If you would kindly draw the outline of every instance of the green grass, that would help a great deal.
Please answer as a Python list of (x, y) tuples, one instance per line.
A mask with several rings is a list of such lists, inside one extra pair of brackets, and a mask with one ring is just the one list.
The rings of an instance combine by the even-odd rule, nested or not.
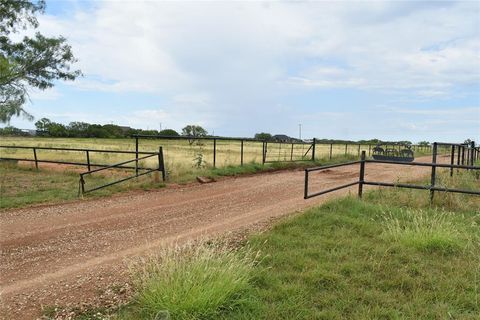
[(173, 319), (207, 319), (221, 315), (226, 312), (240, 307), (246, 303), (245, 293), (250, 290), (254, 267), (257, 262), (257, 255), (250, 251), (244, 250), (235, 251), (227, 246), (203, 243), (181, 247), (166, 249), (156, 256), (140, 261), (133, 268), (135, 285), (138, 290), (133, 307), (120, 317), (127, 319), (133, 318), (151, 319), (164, 318), (168, 315)]
[[(238, 288), (235, 281), (224, 288), (228, 281), (217, 281), (232, 268), (223, 259), (239, 261), (231, 251), (207, 251), (212, 258), (204, 259), (203, 255), (176, 256), (172, 259), (156, 260), (153, 270), (150, 263), (138, 266), (141, 277), (137, 276), (136, 299), (116, 315), (121, 319), (152, 319), (156, 311), (170, 309), (175, 319), (480, 319), (480, 197), (457, 195), (456, 201), (445, 201), (440, 193), (432, 206), (428, 201), (428, 192), (399, 189), (382, 189), (367, 192), (362, 200), (351, 197), (331, 201), (326, 204), (285, 220), (264, 233), (252, 235), (241, 249), (261, 253), (259, 263), (252, 263), (250, 259), (240, 269), (245, 276)], [(212, 286), (223, 292), (229, 292), (235, 299), (222, 298), (220, 303), (206, 303), (212, 295)], [(458, 179), (471, 187), (480, 188), (480, 181), (471, 175)]]

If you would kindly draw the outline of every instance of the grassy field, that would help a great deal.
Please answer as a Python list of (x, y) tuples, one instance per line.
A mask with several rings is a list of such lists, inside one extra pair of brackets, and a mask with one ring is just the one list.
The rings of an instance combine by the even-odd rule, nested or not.
[[(382, 189), (366, 193), (363, 200), (349, 197), (333, 201), (286, 220), (263, 233), (250, 236), (247, 242), (235, 249), (209, 243), (194, 248), (190, 247), (164, 251), (134, 267), (132, 274), (136, 292), (130, 304), (115, 312), (115, 319), (149, 319), (169, 313), (172, 319), (474, 319), (480, 319), (480, 197), (449, 194), (438, 194), (432, 207), (428, 200), (428, 192), (402, 189)], [(469, 173), (454, 179), (450, 184), (479, 189), (480, 181)]]

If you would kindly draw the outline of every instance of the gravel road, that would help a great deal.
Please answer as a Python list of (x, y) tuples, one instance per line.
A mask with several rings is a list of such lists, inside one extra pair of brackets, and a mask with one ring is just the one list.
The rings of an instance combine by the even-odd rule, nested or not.
[[(134, 193), (93, 200), (82, 200), (66, 204), (40, 206), (0, 212), (1, 282), (1, 300), (0, 314), (3, 319), (32, 319), (38, 316), (42, 306), (78, 304), (85, 303), (97, 298), (102, 289), (114, 283), (125, 283), (126, 261), (134, 257), (144, 255), (161, 246), (207, 236), (217, 236), (293, 213), (321, 203), (329, 198), (355, 191), (355, 187), (307, 200), (303, 200), (303, 171), (295, 170), (224, 179), (214, 183), (167, 187), (162, 190)], [(389, 182), (427, 175), (430, 168), (388, 165), (367, 164), (366, 179)], [(311, 192), (358, 180), (358, 165), (311, 173)], [(430, 157), (423, 157), (419, 161), (429, 161)]]

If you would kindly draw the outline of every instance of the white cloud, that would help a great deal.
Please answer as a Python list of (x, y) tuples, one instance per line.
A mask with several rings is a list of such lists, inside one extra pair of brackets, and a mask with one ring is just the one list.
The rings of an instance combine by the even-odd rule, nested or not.
[[(258, 94), (257, 87), (274, 88), (276, 82), (313, 87), (356, 87), (366, 89), (404, 89), (417, 88), (419, 93), (434, 92), (445, 94), (455, 85), (478, 83), (480, 76), (480, 41), (478, 37), (478, 22), (479, 7), (473, 3), (387, 3), (383, 2), (351, 3), (222, 3), (110, 2), (106, 1), (87, 11), (79, 11), (67, 20), (51, 16), (42, 18), (41, 27), (48, 32), (67, 35), (79, 59), (79, 66), (87, 76), (99, 77), (104, 80), (84, 80), (73, 84), (89, 90), (132, 91), (178, 94), (200, 91), (213, 96), (246, 92)], [(293, 73), (288, 67), (304, 60), (310, 61)]]

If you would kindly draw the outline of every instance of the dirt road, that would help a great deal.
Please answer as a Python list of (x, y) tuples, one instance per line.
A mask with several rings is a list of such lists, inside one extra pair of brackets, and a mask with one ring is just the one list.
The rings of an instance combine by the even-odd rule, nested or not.
[[(327, 199), (356, 189), (343, 190), (326, 196), (303, 200), (303, 171), (284, 171), (273, 173), (226, 179), (210, 184), (168, 188), (157, 191), (131, 194), (103, 199), (78, 201), (73, 203), (5, 211), (0, 213), (1, 279), (2, 292), (1, 315), (4, 319), (31, 319), (37, 316), (42, 305), (63, 305), (88, 301), (98, 295), (98, 290), (110, 284), (124, 281), (125, 259), (144, 254), (165, 244), (206, 236), (213, 236), (240, 229), (319, 204)], [(389, 182), (423, 175), (429, 172), (429, 168), (419, 167), (367, 164), (366, 179)], [(311, 192), (358, 180), (358, 165), (311, 173)], [(428, 161), (429, 157), (418, 160)]]

